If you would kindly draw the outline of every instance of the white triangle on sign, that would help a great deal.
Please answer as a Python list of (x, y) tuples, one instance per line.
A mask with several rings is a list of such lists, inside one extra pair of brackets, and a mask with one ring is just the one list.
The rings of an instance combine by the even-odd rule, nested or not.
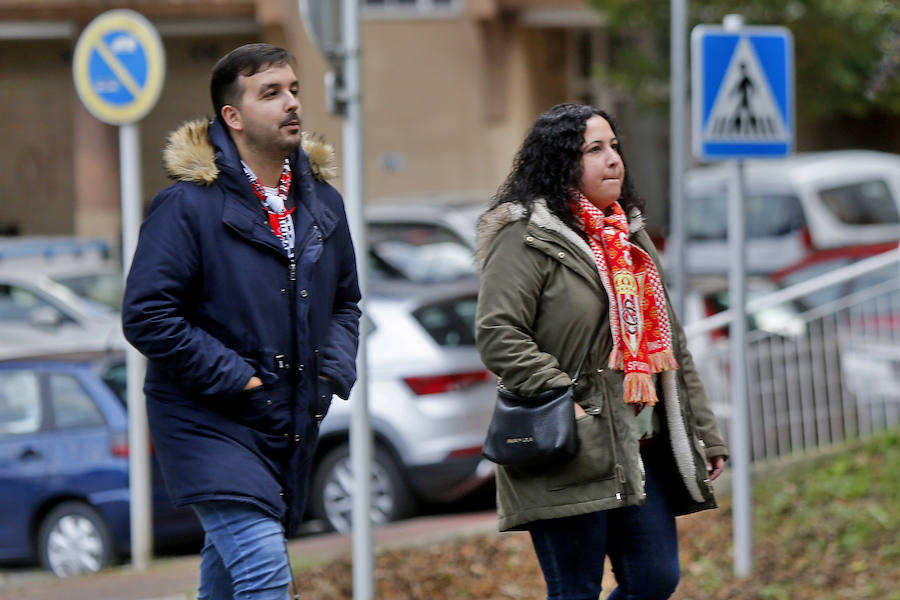
[(705, 141), (724, 142), (769, 141), (781, 141), (787, 139), (786, 128), (767, 79), (759, 63), (756, 53), (746, 37), (741, 37), (737, 45), (719, 89), (704, 131)]

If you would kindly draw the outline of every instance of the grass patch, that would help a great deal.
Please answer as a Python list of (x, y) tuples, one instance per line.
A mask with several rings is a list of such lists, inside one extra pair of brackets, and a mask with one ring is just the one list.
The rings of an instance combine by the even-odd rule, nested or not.
[[(682, 563), (688, 567), (675, 597), (682, 600), (719, 599), (803, 600), (852, 599), (900, 600), (897, 583), (900, 578), (900, 432), (895, 430), (810, 458), (799, 466), (762, 468), (754, 484), (754, 576), (744, 581), (731, 576), (731, 506), (727, 498), (720, 514), (702, 513), (681, 519)], [(710, 519), (721, 523), (721, 531), (712, 537), (707, 534)], [(707, 581), (720, 581), (716, 586), (703, 585)]]

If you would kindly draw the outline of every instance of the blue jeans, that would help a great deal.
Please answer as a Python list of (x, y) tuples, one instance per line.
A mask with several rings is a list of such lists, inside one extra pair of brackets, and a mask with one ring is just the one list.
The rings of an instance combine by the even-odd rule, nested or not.
[(659, 452), (667, 452), (665, 440), (658, 440), (642, 454), (646, 472), (646, 504), (631, 506), (570, 517), (537, 521), (528, 525), (534, 547), (546, 582), (548, 600), (596, 600), (600, 596), (605, 556), (609, 555), (618, 586), (608, 598), (612, 600), (666, 600), (674, 592), (680, 577), (675, 516), (667, 496), (664, 482), (667, 476), (665, 469), (671, 465)]
[(205, 543), (201, 552), (200, 581), (197, 600), (287, 600), (291, 577), (283, 527), (278, 520), (266, 514), (252, 504), (234, 501), (207, 501), (192, 505), (200, 520), (205, 532)]

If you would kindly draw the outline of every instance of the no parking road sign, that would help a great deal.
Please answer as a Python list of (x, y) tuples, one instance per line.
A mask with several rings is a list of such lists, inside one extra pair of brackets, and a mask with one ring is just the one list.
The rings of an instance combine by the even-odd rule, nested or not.
[[(138, 122), (152, 109), (158, 98), (164, 81), (165, 63), (164, 49), (157, 31), (149, 21), (137, 12), (125, 9), (116, 9), (101, 14), (88, 25), (79, 37), (73, 56), (73, 76), (78, 96), (90, 113), (103, 122), (119, 126), (119, 166), (121, 187), (123, 272), (127, 275), (137, 242), (142, 212), (142, 190), (140, 139)], [(144, 360), (133, 347), (126, 349), (126, 357), (129, 453), (130, 522), (132, 565), (138, 569), (146, 569), (152, 549), (151, 480), (148, 431), (145, 400), (141, 388), (145, 366)]]
[(783, 27), (753, 26), (732, 30), (717, 26), (699, 25), (692, 32), (692, 96), (694, 153), (698, 159), (710, 161), (732, 159), (785, 157), (793, 151), (795, 128), (794, 118), (793, 43), (790, 31)]
[(78, 39), (73, 56), (73, 73), (76, 90), (85, 107), (97, 118), (109, 124), (118, 125), (139, 121), (152, 109), (158, 98), (164, 81), (165, 67), (164, 49), (157, 31), (147, 19), (138, 13), (127, 9), (116, 9), (101, 14), (88, 25)]

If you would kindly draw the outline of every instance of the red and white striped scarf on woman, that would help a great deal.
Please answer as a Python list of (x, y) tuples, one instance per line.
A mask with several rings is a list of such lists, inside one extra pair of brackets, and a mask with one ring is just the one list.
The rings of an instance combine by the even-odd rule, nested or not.
[(625, 403), (653, 406), (657, 403), (657, 396), (651, 373), (679, 368), (672, 346), (672, 339), (664, 290), (659, 273), (651, 257), (641, 248), (630, 242), (627, 217), (617, 201), (601, 211), (578, 191), (572, 191), (569, 201), (576, 221), (586, 234), (599, 272), (610, 301), (609, 318), (614, 347), (609, 360), (609, 367), (625, 371)]

